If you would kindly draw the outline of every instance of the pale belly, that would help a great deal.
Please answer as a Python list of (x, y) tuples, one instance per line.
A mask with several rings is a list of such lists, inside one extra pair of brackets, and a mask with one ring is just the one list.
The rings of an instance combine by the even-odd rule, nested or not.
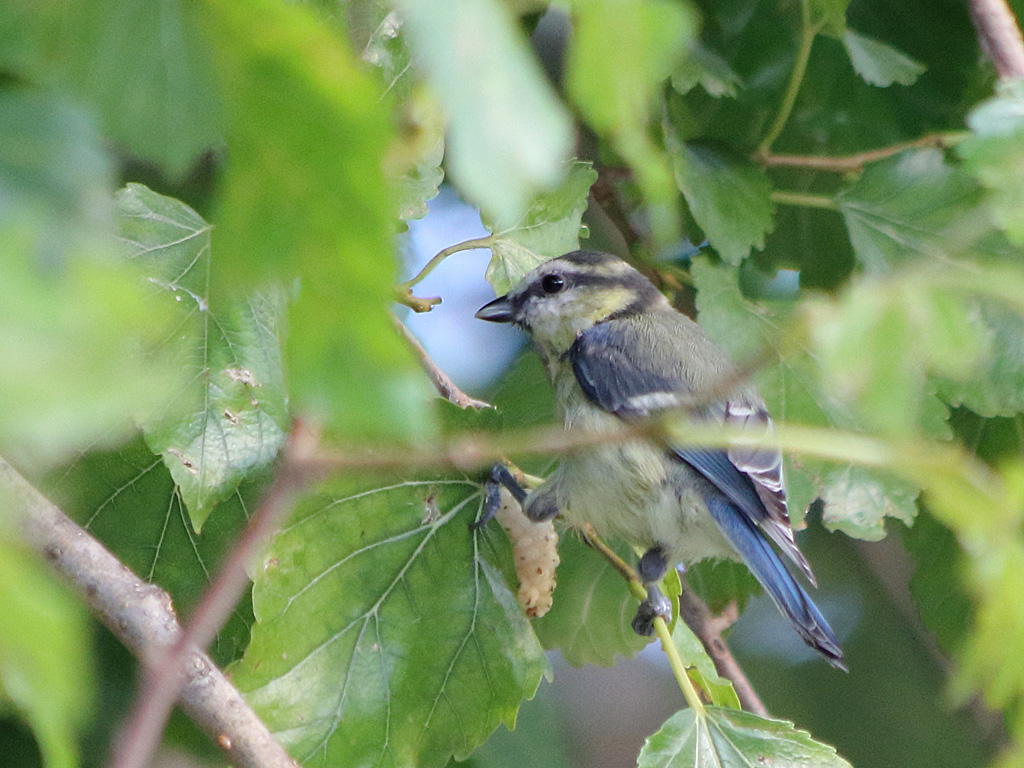
[[(728, 543), (704, 506), (702, 491), (707, 489), (706, 481), (684, 463), (667, 460), (662, 450), (647, 440), (610, 444), (564, 456), (557, 471), (558, 501), (565, 519), (573, 526), (588, 522), (603, 539), (623, 541), (643, 550), (656, 545), (663, 547), (672, 565), (688, 565), (709, 557), (738, 559), (737, 553)], [(607, 429), (620, 425), (616, 417), (590, 407), (570, 371), (553, 377), (560, 401), (566, 404), (562, 414), (567, 428)]]
[(644, 550), (659, 544), (665, 549), (671, 563), (689, 565), (708, 557), (736, 559), (736, 555), (704, 507), (698, 485), (688, 488), (680, 479), (692, 470), (681, 466), (670, 466), (671, 480), (665, 476), (666, 466), (657, 451), (641, 442), (603, 447), (564, 458), (558, 471), (564, 518), (573, 526), (588, 522), (603, 539), (620, 540)]

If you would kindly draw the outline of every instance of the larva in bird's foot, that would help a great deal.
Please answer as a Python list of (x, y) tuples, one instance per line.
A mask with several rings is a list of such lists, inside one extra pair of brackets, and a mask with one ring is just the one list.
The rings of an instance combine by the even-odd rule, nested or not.
[(523, 514), (522, 509), (506, 488), (501, 487), (501, 503), (495, 516), (513, 544), (513, 558), (519, 582), (518, 601), (527, 616), (532, 618), (544, 616), (550, 609), (553, 601), (552, 593), (556, 585), (556, 569), (560, 561), (557, 549), (558, 537), (552, 521), (537, 523), (531, 521)]

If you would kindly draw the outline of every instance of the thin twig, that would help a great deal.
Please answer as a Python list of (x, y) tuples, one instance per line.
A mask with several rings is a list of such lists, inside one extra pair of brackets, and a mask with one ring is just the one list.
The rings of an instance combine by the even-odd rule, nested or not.
[(416, 353), (423, 368), (440, 395), (455, 405), (464, 410), (468, 408), (479, 410), (493, 407), (487, 402), (470, 397), (463, 392), (434, 361), (419, 341), (398, 317), (391, 313), (391, 319), (396, 327)]
[[(6, 461), (0, 457), (0, 484), (5, 500), (14, 504), (26, 542), (73, 586), (101, 622), (148, 668), (159, 665), (173, 646), (180, 644), (183, 636), (168, 594), (160, 588), (142, 581), (87, 532), (66, 516), (35, 489)], [(215, 664), (193, 644), (184, 647), (184, 674), (175, 694), (187, 715), (223, 750), (229, 763), (243, 768), (298, 768)]]
[(805, 75), (813, 43), (820, 29), (820, 25), (811, 25), (809, 0), (801, 0), (801, 22), (799, 47), (788, 84), (775, 119), (757, 148), (757, 154), (765, 155), (782, 132), (790, 116)]
[(443, 261), (449, 256), (461, 251), (490, 248), (494, 240), (494, 236), (490, 235), (485, 237), (468, 240), (445, 248), (430, 259), (427, 263), (413, 278), (398, 285), (395, 289), (395, 300), (411, 308), (418, 313), (428, 312), (436, 305), (441, 303), (441, 298), (437, 297), (422, 298), (412, 295), (412, 288), (424, 279)]
[(721, 634), (735, 619), (736, 606), (732, 604), (732, 613), (721, 617), (713, 616), (706, 605), (690, 588), (685, 579), (681, 579), (682, 589), (679, 602), (680, 606), (680, 617), (701, 642), (713, 662), (718, 674), (731, 682), (743, 709), (766, 718), (768, 713), (749, 680), (724, 641)]
[(845, 156), (780, 155), (767, 152), (754, 154), (751, 159), (767, 167), (792, 167), (838, 173), (849, 173), (862, 171), (865, 165), (893, 156), (909, 149), (933, 147), (944, 148), (956, 145), (970, 134), (963, 132), (953, 133), (931, 133), (917, 139)]
[[(688, 673), (665, 621), (660, 615), (654, 618), (654, 629), (659, 638), (674, 675), (688, 705), (699, 716), (704, 716), (705, 708)], [(626, 581), (631, 593), (640, 601), (647, 599), (647, 592), (635, 570), (630, 566), (601, 539), (590, 524), (585, 524), (580, 530), (585, 542), (604, 557)]]
[(281, 525), (307, 481), (307, 474), (299, 467), (314, 454), (318, 438), (316, 431), (297, 420), (285, 446), (271, 486), (261, 500), (245, 531), (221, 566), (216, 579), (205, 592), (185, 630), (158, 664), (150, 665), (136, 705), (115, 744), (111, 768), (146, 768), (158, 745), (168, 716), (178, 693), (191, 648), (205, 648), (214, 638), (233, 610), (249, 581), (246, 568), (258, 551)]
[(447, 247), (430, 259), (417, 275), (399, 285), (399, 289), (410, 289), (427, 277), (439, 264), (449, 256), (461, 251), (490, 248), (494, 238), (490, 235), (485, 237), (472, 239)]
[(999, 79), (1003, 81), (1024, 78), (1024, 42), (1016, 19), (1011, 9), (1005, 0), (970, 0), (970, 14), (977, 33), (982, 50), (993, 62)]
[(816, 208), (828, 210), (838, 210), (839, 206), (835, 199), (826, 196), (777, 190), (770, 193), (771, 201), (777, 204)]

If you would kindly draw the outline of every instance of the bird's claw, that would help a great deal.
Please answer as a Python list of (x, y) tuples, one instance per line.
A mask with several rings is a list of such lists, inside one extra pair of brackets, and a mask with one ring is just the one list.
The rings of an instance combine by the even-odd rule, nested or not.
[(651, 585), (648, 589), (648, 597), (640, 603), (635, 617), (632, 622), (632, 628), (638, 635), (647, 637), (652, 635), (654, 630), (654, 621), (659, 616), (664, 619), (667, 623), (671, 621), (673, 613), (671, 600)]

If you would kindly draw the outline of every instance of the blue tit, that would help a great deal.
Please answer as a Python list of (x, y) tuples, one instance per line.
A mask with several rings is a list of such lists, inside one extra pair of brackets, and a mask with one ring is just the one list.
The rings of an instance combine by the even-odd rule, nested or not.
[[(830, 626), (783, 561), (783, 555), (814, 584), (812, 570), (795, 543), (787, 509), (781, 453), (776, 449), (737, 444), (726, 450), (694, 448), (681, 443), (643, 438), (621, 443), (599, 445), (565, 455), (551, 477), (525, 498), (524, 512), (536, 522), (562, 514), (570, 525), (589, 523), (602, 538), (618, 538), (643, 551), (637, 570), (649, 593), (632, 624), (638, 633), (651, 634), (655, 615), (671, 618), (671, 604), (656, 587), (670, 566), (692, 564), (709, 557), (738, 559), (746, 565), (802, 638), (837, 668), (844, 669), (842, 650)], [(607, 429), (619, 421), (638, 421), (667, 408), (697, 403), (692, 416), (764, 435), (775, 430), (757, 389), (744, 382), (702, 404), (701, 396), (740, 378), (728, 357), (694, 322), (674, 309), (650, 281), (622, 260), (600, 252), (575, 251), (542, 264), (526, 275), (510, 292), (479, 309), (476, 318), (513, 324), (529, 334), (542, 358), (565, 428)]]

